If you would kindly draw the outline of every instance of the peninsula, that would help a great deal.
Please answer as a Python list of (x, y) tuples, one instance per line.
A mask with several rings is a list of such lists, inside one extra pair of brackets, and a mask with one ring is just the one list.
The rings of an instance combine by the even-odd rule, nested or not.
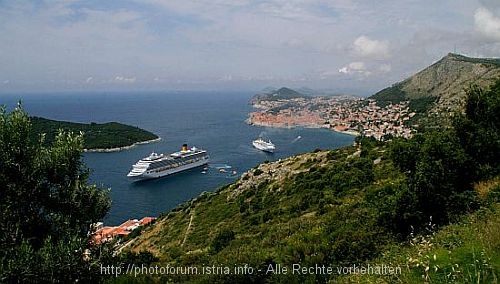
[(132, 126), (116, 122), (98, 123), (92, 122), (89, 124), (54, 120), (38, 117), (30, 117), (33, 128), (33, 135), (38, 135), (45, 132), (45, 142), (49, 143), (53, 142), (59, 130), (76, 133), (83, 133), (85, 151), (90, 152), (108, 152), (124, 150), (139, 144), (143, 144), (153, 142), (160, 140), (158, 136), (148, 131)]
[(408, 122), (417, 114), (409, 109), (409, 101), (403, 101), (378, 106), (376, 100), (344, 95), (338, 96), (323, 96), (313, 97), (301, 95), (297, 92), (287, 88), (282, 88), (267, 94), (254, 96), (250, 103), (258, 110), (250, 113), (246, 123), (260, 126), (284, 128), (300, 127), (315, 128), (327, 128), (341, 133), (371, 137), (381, 140), (385, 137), (399, 137), (410, 138), (415, 131)]

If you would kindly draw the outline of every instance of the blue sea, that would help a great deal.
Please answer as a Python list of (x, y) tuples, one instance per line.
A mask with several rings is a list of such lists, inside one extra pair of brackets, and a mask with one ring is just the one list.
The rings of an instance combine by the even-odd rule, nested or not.
[[(122, 152), (106, 153), (86, 153), (82, 156), (86, 164), (91, 170), (91, 182), (111, 189), (112, 207), (104, 221), (106, 225), (117, 225), (131, 218), (141, 218), (145, 216), (157, 216), (194, 197), (205, 191), (212, 191), (237, 179), (240, 174), (265, 161), (272, 161), (317, 149), (330, 149), (352, 144), (354, 137), (323, 129), (280, 129), (251, 126), (244, 123), (248, 113), (253, 110), (248, 102), (253, 94), (238, 92), (195, 92), (119, 93), (85, 93), (31, 94), (0, 95), (0, 103), (12, 109), (21, 98), (25, 110), (32, 116), (39, 116), (52, 119), (86, 123), (115, 121), (140, 127), (156, 134), (162, 138), (160, 142), (143, 145)], [(183, 143), (205, 149), (209, 152), (211, 159), (206, 175), (199, 168), (160, 179), (134, 183), (127, 179), (126, 175), (134, 163), (152, 152), (169, 153), (179, 150)], [(253, 148), (250, 142), (260, 135), (272, 140), (277, 148), (276, 153), (268, 154)], [(229, 168), (228, 172), (222, 173), (217, 169), (221, 167)], [(233, 176), (232, 171), (238, 172)]]

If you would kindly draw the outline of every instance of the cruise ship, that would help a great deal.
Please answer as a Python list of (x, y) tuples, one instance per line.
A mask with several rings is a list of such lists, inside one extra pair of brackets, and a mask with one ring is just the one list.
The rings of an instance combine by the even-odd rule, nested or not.
[(254, 147), (258, 149), (263, 151), (272, 153), (275, 149), (275, 146), (270, 140), (268, 141), (263, 140), (260, 136), (259, 138), (253, 141), (252, 144)]
[(147, 157), (140, 160), (132, 166), (132, 170), (126, 176), (134, 180), (140, 180), (158, 178), (193, 168), (205, 165), (209, 162), (209, 156), (206, 151), (195, 147), (188, 149), (187, 144), (183, 144), (181, 151), (175, 152), (168, 155), (152, 153)]

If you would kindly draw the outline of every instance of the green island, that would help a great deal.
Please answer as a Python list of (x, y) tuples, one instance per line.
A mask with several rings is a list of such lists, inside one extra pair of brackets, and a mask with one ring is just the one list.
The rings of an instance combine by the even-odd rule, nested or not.
[(45, 134), (45, 142), (49, 144), (54, 142), (55, 138), (60, 130), (66, 132), (83, 133), (84, 149), (91, 151), (108, 151), (119, 150), (141, 143), (145, 143), (159, 139), (157, 135), (137, 127), (116, 122), (98, 123), (92, 123), (88, 124), (54, 120), (38, 117), (30, 117), (33, 129), (32, 135)]
[[(154, 224), (136, 229), (122, 240), (118, 238), (96, 245), (88, 231), (92, 224), (102, 219), (111, 206), (107, 190), (88, 184), (88, 173), (81, 159), (83, 136), (62, 132), (49, 144), (31, 138), (34, 132), (33, 121), (19, 108), (9, 114), (2, 110), (0, 118), (0, 182), (3, 186), (0, 201), (0, 271), (0, 282), (19, 283), (36, 281), (50, 283), (392, 283), (498, 283), (500, 265), (500, 78), (488, 85), (475, 85), (474, 81), (464, 80), (463, 91), (456, 93), (461, 99), (456, 109), (448, 111), (446, 121), (437, 119), (433, 112), (445, 102), (451, 103), (455, 97), (445, 93), (426, 108), (421, 118), (434, 123), (433, 127), (423, 127), (410, 138), (394, 138), (383, 141), (361, 135), (356, 138), (356, 145), (333, 150), (325, 149), (259, 165), (245, 173), (236, 181), (211, 192), (207, 192), (160, 215)], [(470, 65), (472, 60), (453, 60), (448, 72)], [(444, 74), (428, 79), (450, 81)], [(491, 68), (488, 74), (499, 71)], [(431, 84), (443, 85), (438, 80)], [(413, 96), (409, 88), (406, 95)]]

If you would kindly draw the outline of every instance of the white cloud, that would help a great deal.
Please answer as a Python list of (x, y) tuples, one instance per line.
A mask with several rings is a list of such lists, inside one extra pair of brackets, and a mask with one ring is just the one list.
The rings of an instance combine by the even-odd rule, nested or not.
[(362, 35), (355, 40), (353, 44), (354, 51), (356, 55), (369, 58), (385, 58), (389, 56), (389, 41), (382, 41), (371, 39), (369, 37)]
[(136, 77), (130, 77), (116, 76), (114, 80), (117, 82), (130, 83), (134, 83), (136, 81)]
[(391, 64), (387, 63), (382, 64), (378, 65), (374, 64), (367, 64), (364, 62), (356, 61), (350, 63), (342, 68), (338, 69), (338, 73), (349, 75), (355, 75), (363, 77), (367, 77), (373, 75), (379, 75), (389, 73), (392, 69)]
[(496, 16), (489, 10), (485, 8), (481, 7), (476, 10), (474, 16), (475, 23), (475, 27), (481, 34), (490, 39), (496, 40), (500, 41), (500, 17)]
[(340, 70), (339, 68), (339, 73), (342, 73), (349, 74), (350, 71), (347, 66), (342, 67)]
[(343, 67), (338, 70), (339, 73), (348, 74), (348, 75), (359, 74), (370, 75), (371, 72), (367, 71), (367, 69), (364, 62), (352, 62), (346, 66)]

